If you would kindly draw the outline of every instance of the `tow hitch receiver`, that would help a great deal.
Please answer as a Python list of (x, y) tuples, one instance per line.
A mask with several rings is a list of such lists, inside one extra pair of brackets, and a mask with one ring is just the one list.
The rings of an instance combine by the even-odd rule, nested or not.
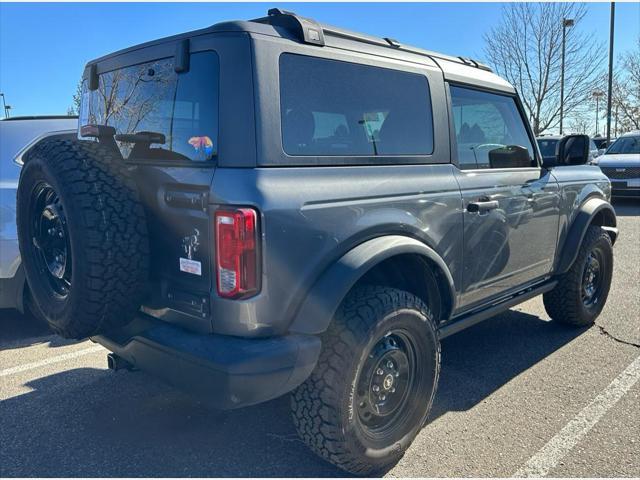
[(137, 370), (134, 365), (133, 365), (126, 360), (119, 356), (113, 353), (109, 353), (107, 356), (107, 360), (108, 368), (114, 371), (116, 371), (124, 369), (128, 371), (133, 371)]

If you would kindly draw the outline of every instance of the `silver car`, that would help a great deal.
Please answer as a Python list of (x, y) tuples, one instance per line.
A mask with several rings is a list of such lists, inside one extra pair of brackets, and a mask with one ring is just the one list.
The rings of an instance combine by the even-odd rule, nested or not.
[(621, 136), (613, 143), (607, 149), (604, 154), (591, 161), (591, 163), (600, 166), (601, 170), (611, 181), (613, 196), (620, 196), (640, 198), (640, 131), (633, 131)]
[(0, 308), (15, 308), (24, 311), (24, 292), (25, 282), (20, 259), (16, 229), (16, 193), (20, 171), (20, 166), (13, 161), (25, 146), (51, 132), (68, 132), (77, 130), (77, 118), (65, 116), (40, 116), (36, 117), (16, 117), (0, 121)]

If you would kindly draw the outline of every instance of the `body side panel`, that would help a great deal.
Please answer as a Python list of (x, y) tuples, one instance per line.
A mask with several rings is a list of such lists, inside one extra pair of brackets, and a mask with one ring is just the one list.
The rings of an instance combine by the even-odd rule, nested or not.
[(557, 180), (560, 190), (560, 204), (557, 254), (554, 263), (554, 272), (557, 270), (561, 256), (562, 250), (566, 243), (570, 229), (580, 212), (580, 207), (593, 197), (607, 201), (610, 197), (611, 187), (610, 182), (597, 166), (583, 166), (563, 166), (555, 167), (550, 170), (552, 176)]
[(226, 300), (214, 296), (212, 303), (212, 322), (215, 333), (257, 336), (283, 333), (288, 327), (301, 303), (319, 276), (352, 249), (367, 241), (380, 236), (399, 235), (415, 239), (427, 246), (443, 259), (456, 286), (461, 280), (461, 265), (462, 217), (460, 195), (451, 165), (405, 165), (395, 166), (229, 169), (217, 169), (213, 182), (211, 201), (216, 204), (236, 204), (256, 207), (261, 214), (262, 246), (262, 290), (257, 296), (244, 300)]
[(472, 213), (465, 210), (463, 215), (464, 229), (464, 268), (462, 294), (459, 305), (459, 312), (477, 307), (483, 303), (517, 289), (523, 285), (549, 275), (552, 271), (557, 241), (559, 205), (559, 190), (555, 180), (544, 168), (526, 168), (470, 170), (456, 170), (456, 177), (460, 185), (465, 208), (472, 202), (486, 199), (498, 202), (498, 208), (485, 214)]

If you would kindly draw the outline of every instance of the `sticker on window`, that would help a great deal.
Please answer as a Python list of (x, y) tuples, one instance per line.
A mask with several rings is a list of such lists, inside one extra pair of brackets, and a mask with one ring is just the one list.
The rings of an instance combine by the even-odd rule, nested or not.
[(214, 151), (213, 147), (213, 143), (210, 137), (206, 136), (194, 136), (189, 139), (188, 142), (194, 149), (200, 160), (209, 160), (212, 156)]

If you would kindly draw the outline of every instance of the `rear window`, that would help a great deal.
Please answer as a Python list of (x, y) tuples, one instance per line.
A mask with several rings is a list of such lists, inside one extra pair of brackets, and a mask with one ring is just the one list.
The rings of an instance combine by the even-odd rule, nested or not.
[(164, 143), (148, 144), (144, 142), (132, 143), (128, 141), (117, 141), (123, 155), (130, 160), (203, 161), (211, 160), (217, 153), (219, 62), (216, 52), (199, 52), (191, 55), (189, 72), (175, 73), (173, 58), (167, 58), (104, 73), (99, 76), (99, 88), (95, 91), (90, 91), (84, 86), (80, 125), (92, 124), (107, 125), (115, 128), (117, 134), (133, 134), (143, 132), (152, 132), (164, 135)]
[(283, 54), (280, 58), (280, 88), (283, 149), (287, 154), (295, 156), (369, 156), (428, 155), (433, 152), (433, 125), (429, 87), (426, 77), (418, 74), (313, 57), (290, 54)]

